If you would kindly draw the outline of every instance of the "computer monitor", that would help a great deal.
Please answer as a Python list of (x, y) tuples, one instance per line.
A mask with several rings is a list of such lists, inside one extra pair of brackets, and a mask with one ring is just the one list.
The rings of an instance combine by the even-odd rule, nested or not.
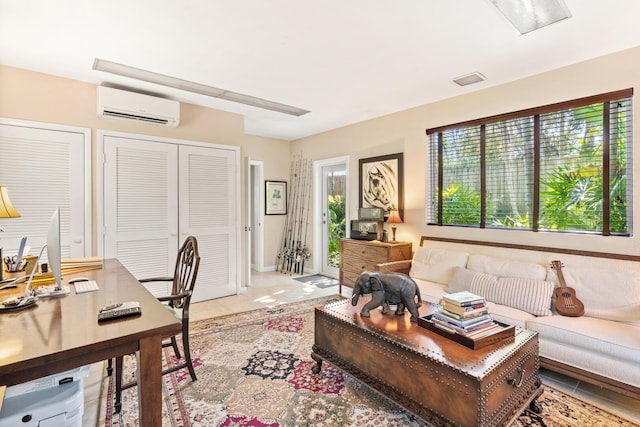
[(26, 283), (24, 293), (24, 298), (28, 298), (32, 296), (31, 285), (34, 275), (38, 268), (39, 263), (43, 253), (46, 247), (46, 245), (44, 245), (41, 250), (29, 276)]
[(60, 210), (58, 207), (54, 212), (52, 216), (48, 227), (46, 248), (49, 267), (56, 282), (56, 290), (60, 290), (62, 285), (61, 278), (61, 249), (60, 226)]
[(25, 298), (30, 297), (32, 292), (30, 288), (34, 276), (45, 248), (47, 249), (47, 254), (49, 266), (56, 283), (54, 289), (39, 288), (39, 291), (44, 291), (37, 296), (60, 296), (67, 295), (70, 291), (68, 286), (62, 286), (61, 277), (61, 250), (60, 227), (60, 210), (59, 208), (54, 211), (49, 224), (47, 235), (47, 242), (42, 248), (35, 264), (28, 278), (24, 293)]

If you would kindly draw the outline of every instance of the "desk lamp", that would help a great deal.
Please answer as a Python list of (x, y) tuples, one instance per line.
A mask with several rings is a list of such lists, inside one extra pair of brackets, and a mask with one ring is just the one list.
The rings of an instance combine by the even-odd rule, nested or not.
[(399, 211), (397, 210), (391, 210), (389, 216), (387, 220), (387, 223), (391, 223), (392, 225), (392, 241), (389, 243), (398, 243), (396, 240), (396, 231), (397, 227), (396, 224), (401, 223), (403, 222), (401, 218), (400, 219)]
[[(13, 206), (9, 198), (7, 188), (3, 186), (0, 186), (0, 218), (16, 218), (21, 216), (18, 212)], [(2, 281), (4, 268), (0, 268), (0, 281)], [(0, 259), (2, 259), (2, 249), (0, 246)], [(0, 231), (4, 231), (1, 226)]]

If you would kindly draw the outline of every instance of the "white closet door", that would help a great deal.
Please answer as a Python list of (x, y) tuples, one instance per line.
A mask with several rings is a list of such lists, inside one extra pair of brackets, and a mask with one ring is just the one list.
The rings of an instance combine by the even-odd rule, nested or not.
[[(177, 146), (173, 144), (147, 141), (137, 139), (109, 136), (104, 136), (105, 162), (104, 167), (104, 222), (105, 226), (104, 243), (105, 258), (116, 258), (138, 279), (161, 276), (172, 276), (178, 248), (178, 207), (177, 203), (178, 177)], [(149, 286), (150, 291), (156, 295), (167, 295), (170, 290), (170, 284), (159, 283)]]
[[(47, 228), (52, 214), (56, 208), (61, 208), (61, 240), (62, 258), (90, 256), (90, 244), (85, 237), (92, 224), (86, 222), (85, 206), (90, 207), (88, 188), (90, 180), (90, 142), (88, 130), (69, 128), (54, 125), (48, 129), (46, 124), (26, 122), (24, 125), (0, 123), (0, 184), (7, 187), (11, 201), (21, 215), (21, 218), (1, 219), (0, 224), (6, 231), (0, 236), (5, 255), (17, 253), (21, 236), (27, 236), (27, 245), (31, 247), (31, 254), (37, 255), (46, 241)], [(43, 256), (46, 260), (46, 251)]]
[(236, 224), (240, 213), (236, 211), (236, 201), (239, 196), (236, 184), (236, 163), (234, 151), (222, 149), (182, 145), (180, 149), (180, 176), (179, 180), (180, 214), (180, 225), (181, 241), (190, 234), (197, 238), (201, 261), (193, 298), (194, 302), (236, 294), (237, 273), (236, 268), (236, 255), (238, 240)]

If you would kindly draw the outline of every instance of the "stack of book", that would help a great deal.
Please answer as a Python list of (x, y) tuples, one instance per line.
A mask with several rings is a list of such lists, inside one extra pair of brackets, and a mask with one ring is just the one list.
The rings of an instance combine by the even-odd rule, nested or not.
[(500, 325), (493, 321), (488, 311), (485, 298), (466, 291), (456, 293), (445, 294), (440, 302), (441, 308), (432, 315), (431, 320), (435, 326), (451, 333), (458, 333), (472, 339), (475, 339), (490, 335), (502, 329)]

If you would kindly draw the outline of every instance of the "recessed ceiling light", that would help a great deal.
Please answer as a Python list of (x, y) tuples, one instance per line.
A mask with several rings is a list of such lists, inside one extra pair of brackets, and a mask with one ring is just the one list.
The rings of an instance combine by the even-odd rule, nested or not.
[(93, 65), (93, 69), (130, 78), (144, 81), (194, 93), (217, 98), (279, 112), (296, 116), (300, 116), (309, 113), (310, 111), (296, 107), (226, 90), (149, 71), (110, 61), (96, 58)]
[(490, 0), (493, 4), (522, 35), (570, 17), (571, 15), (568, 9), (562, 0)]
[(476, 72), (469, 74), (455, 78), (455, 79), (452, 80), (457, 84), (461, 86), (465, 86), (476, 83), (486, 80), (485, 76), (480, 73)]

